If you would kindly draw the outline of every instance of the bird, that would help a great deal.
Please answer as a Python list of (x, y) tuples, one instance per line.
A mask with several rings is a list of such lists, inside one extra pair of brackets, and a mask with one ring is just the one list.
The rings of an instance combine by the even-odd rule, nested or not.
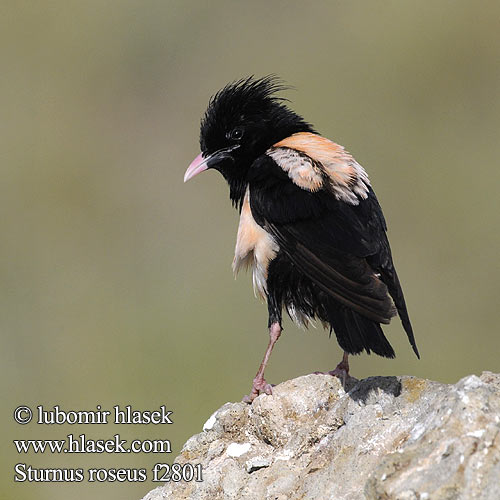
[(398, 314), (414, 354), (420, 358), (401, 285), (393, 262), (385, 218), (366, 171), (344, 147), (319, 134), (311, 124), (289, 107), (288, 100), (279, 95), (288, 88), (275, 74), (257, 78), (253, 75), (229, 83), (211, 97), (200, 125), (200, 152), (185, 172), (184, 183), (206, 170), (217, 170), (229, 184), (229, 198), (240, 215), (232, 267), (235, 275), (243, 268), (251, 268), (255, 293), (267, 303), (269, 342), (261, 364), (253, 380), (251, 391), (243, 400), (250, 403), (260, 394), (272, 394), (272, 385), (266, 381), (264, 374), (272, 349), (282, 333), (283, 310), (298, 326), (305, 327), (320, 322), (330, 335), (334, 332), (339, 345), (344, 352), (342, 360), (330, 374), (342, 377), (344, 384), (349, 372), (348, 356), (366, 352), (389, 358), (396, 356), (380, 325), (387, 324)]

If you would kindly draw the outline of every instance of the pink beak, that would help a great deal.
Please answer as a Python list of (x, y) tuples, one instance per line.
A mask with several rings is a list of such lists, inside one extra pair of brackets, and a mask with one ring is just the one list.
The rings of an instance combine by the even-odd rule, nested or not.
[(209, 168), (209, 162), (211, 167), (212, 167), (222, 161), (229, 159), (234, 161), (234, 159), (230, 153), (241, 145), (237, 144), (224, 148), (220, 149), (204, 158), (201, 153), (194, 159), (186, 171), (184, 178), (184, 182), (186, 182), (193, 177), (206, 170)]
[(185, 173), (184, 178), (184, 182), (186, 182), (198, 174), (204, 171), (208, 168), (207, 164), (208, 158), (203, 158), (202, 153), (200, 153), (191, 163)]

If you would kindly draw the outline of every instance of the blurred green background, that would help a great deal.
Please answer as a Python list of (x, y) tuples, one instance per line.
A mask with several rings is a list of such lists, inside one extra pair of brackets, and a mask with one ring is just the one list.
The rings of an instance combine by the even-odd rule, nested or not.
[[(415, 359), (398, 320), (385, 329), (399, 356), (393, 361), (365, 355), (351, 359), (355, 376), (409, 374), (447, 382), (484, 370), (500, 371), (499, 299), (500, 71), (500, 2), (461, 2), (125, 1), (4, 2), (0, 15), (1, 183), (0, 299), (2, 420), (0, 497), (20, 500), (81, 498), (138, 499), (155, 486), (151, 483), (57, 484), (13, 483), (13, 466), (20, 461), (36, 467), (152, 467), (155, 462), (172, 461), (186, 439), (199, 431), (212, 412), (227, 401), (237, 401), (247, 393), (267, 342), (267, 309), (253, 297), (250, 275), (234, 280), (230, 269), (239, 214), (229, 204), (227, 186), (219, 175), (210, 171), (183, 186), (183, 171), (198, 152), (199, 120), (211, 95), (228, 82), (244, 76), (276, 73), (296, 89), (286, 93), (294, 108), (326, 136), (344, 145), (367, 168), (388, 220), (390, 238), (423, 360)], [(21, 426), (14, 423), (11, 412), (20, 404), (88, 410), (118, 404), (153, 410), (164, 404), (173, 412), (173, 426)], [(332, 369), (342, 356), (336, 342), (321, 330), (299, 331), (286, 319), (285, 332), (274, 353), (266, 376), (275, 383), (314, 371)], [(89, 438), (108, 438), (119, 432), (124, 439), (171, 439), (174, 451), (171, 455), (16, 455), (12, 439), (60, 439), (85, 432)]]

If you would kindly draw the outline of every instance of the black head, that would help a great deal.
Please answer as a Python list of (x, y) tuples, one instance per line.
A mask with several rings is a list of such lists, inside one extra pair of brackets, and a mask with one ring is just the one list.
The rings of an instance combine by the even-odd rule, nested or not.
[(207, 168), (213, 168), (221, 172), (230, 185), (232, 201), (236, 203), (242, 198), (246, 184), (246, 177), (248, 170), (254, 161), (275, 143), (296, 132), (313, 131), (312, 127), (299, 116), (284, 105), (284, 99), (275, 95), (286, 88), (274, 75), (258, 79), (249, 77), (227, 85), (211, 98), (206, 112), (201, 122), (200, 139), (201, 154), (196, 158), (188, 169), (185, 176), (185, 182)]

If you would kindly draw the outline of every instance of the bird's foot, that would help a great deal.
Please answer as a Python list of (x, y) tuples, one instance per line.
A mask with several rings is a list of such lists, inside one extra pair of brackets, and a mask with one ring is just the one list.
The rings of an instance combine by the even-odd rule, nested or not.
[(328, 372), (327, 372), (329, 375), (338, 377), (342, 382), (343, 387), (345, 388), (347, 379), (350, 377), (348, 370), (347, 368), (347, 370), (339, 365), (335, 369)]
[(346, 389), (346, 383), (349, 379), (354, 378), (349, 375), (349, 366), (347, 353), (345, 353), (343, 359), (337, 366), (335, 369), (327, 372), (313, 372), (316, 374), (326, 374), (337, 377), (341, 380), (343, 388)]
[(265, 394), (272, 395), (272, 385), (266, 382), (266, 380), (261, 376), (254, 377), (251, 393), (244, 396), (242, 401), (247, 403), (251, 403), (259, 394)]
[(320, 374), (334, 376), (340, 379), (341, 382), (344, 389), (345, 390), (347, 390), (347, 382), (351, 380), (351, 379), (356, 380), (356, 379), (349, 374), (348, 370), (346, 370), (342, 368), (337, 367), (333, 370), (324, 372), (320, 371), (316, 371), (312, 373), (316, 374)]

